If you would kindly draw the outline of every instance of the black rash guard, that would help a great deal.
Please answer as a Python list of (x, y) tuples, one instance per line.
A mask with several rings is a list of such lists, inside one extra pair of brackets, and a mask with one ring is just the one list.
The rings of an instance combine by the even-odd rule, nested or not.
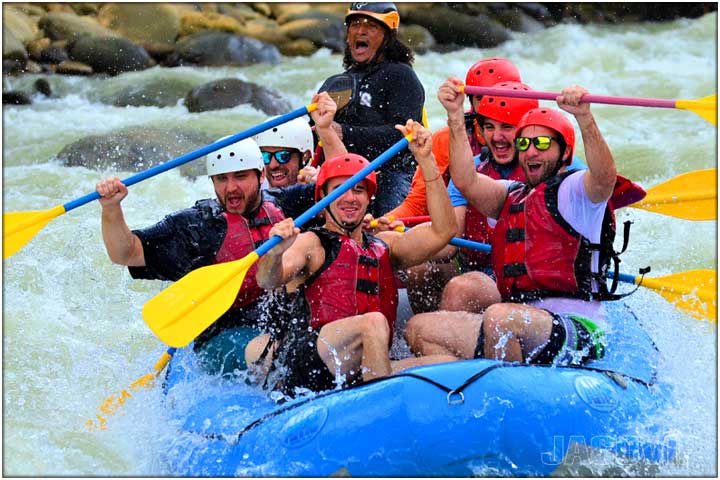
[[(371, 161), (401, 139), (403, 135), (394, 128), (396, 124), (404, 125), (409, 118), (422, 122), (422, 110), (425, 100), (424, 89), (413, 69), (408, 64), (384, 62), (351, 67), (344, 73), (353, 79), (353, 92), (349, 103), (337, 112), (335, 119), (343, 127), (343, 143), (350, 152), (361, 154)], [(379, 171), (415, 169), (412, 163), (412, 155), (407, 151), (385, 164)], [(323, 87), (331, 88), (330, 78)]]
[[(362, 155), (371, 161), (402, 139), (403, 135), (394, 128), (396, 124), (405, 125), (408, 119), (422, 121), (422, 111), (425, 100), (424, 88), (410, 65), (402, 63), (381, 62), (351, 67), (343, 73), (328, 78), (318, 91), (343, 91), (351, 87), (352, 92), (348, 103), (335, 114), (335, 121), (342, 126), (342, 140), (349, 152)], [(370, 209), (375, 217), (385, 213), (401, 203), (409, 191), (411, 180), (416, 168), (416, 162), (407, 148), (378, 168), (378, 191)]]

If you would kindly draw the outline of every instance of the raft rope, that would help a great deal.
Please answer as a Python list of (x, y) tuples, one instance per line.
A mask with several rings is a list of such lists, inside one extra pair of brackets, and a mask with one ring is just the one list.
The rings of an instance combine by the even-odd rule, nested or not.
[[(508, 367), (528, 367), (528, 365), (518, 362), (500, 362), (483, 369), (470, 377), (459, 386), (455, 388), (450, 388), (434, 380), (415, 373), (399, 373), (393, 376), (378, 378), (340, 390), (332, 390), (319, 393), (300, 402), (291, 404), (262, 416), (245, 427), (236, 436), (198, 432), (187, 432), (196, 434), (207, 439), (222, 440), (232, 444), (238, 443), (243, 435), (253, 428), (268, 420), (289, 410), (301, 407), (307, 403), (326, 396), (337, 394), (378, 382), (388, 381), (401, 377), (411, 377), (431, 384), (446, 393), (449, 406), (465, 403), (463, 391), (469, 386), (493, 370)], [(631, 376), (606, 369), (584, 365), (566, 365), (562, 366), (544, 365), (534, 365), (529, 368), (561, 368), (587, 370), (605, 374), (623, 389), (627, 389), (627, 379), (641, 384), (649, 388), (655, 383)]]

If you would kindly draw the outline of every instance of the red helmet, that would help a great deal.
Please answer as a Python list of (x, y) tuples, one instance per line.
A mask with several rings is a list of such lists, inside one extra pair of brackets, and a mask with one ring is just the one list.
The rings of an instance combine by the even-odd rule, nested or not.
[[(478, 115), (511, 125), (517, 125), (525, 113), (534, 108), (539, 108), (539, 103), (537, 99), (531, 99), (483, 95), (477, 110)], [(516, 90), (523, 90), (527, 91), (532, 90), (528, 85), (518, 82), (503, 82), (493, 85), (493, 88), (504, 88)]]
[(573, 126), (569, 119), (557, 109), (544, 108), (536, 108), (529, 111), (523, 116), (517, 125), (515, 136), (517, 138), (524, 127), (534, 125), (544, 126), (554, 130), (562, 136), (566, 144), (566, 148), (569, 152), (569, 156), (566, 165), (572, 164), (572, 158), (574, 153), (575, 139), (575, 131)]
[(507, 59), (501, 58), (490, 58), (481, 60), (472, 65), (468, 71), (466, 77), (465, 85), (484, 87), (490, 87), (499, 82), (509, 82), (507, 81), (521, 82), (521, 77), (519, 72), (515, 65)]
[[(320, 194), (325, 183), (332, 178), (341, 177), (351, 177), (370, 164), (363, 156), (351, 153), (344, 154), (336, 155), (325, 162), (320, 169), (316, 182), (315, 191), (315, 200), (317, 203), (320, 199)], [(369, 197), (373, 196), (377, 189), (377, 182), (376, 173), (373, 171), (364, 178), (366, 179)]]
[(350, 16), (364, 16), (372, 18), (379, 21), (392, 30), (397, 30), (400, 22), (400, 17), (397, 8), (393, 2), (353, 2), (345, 15), (345, 23), (349, 25)]

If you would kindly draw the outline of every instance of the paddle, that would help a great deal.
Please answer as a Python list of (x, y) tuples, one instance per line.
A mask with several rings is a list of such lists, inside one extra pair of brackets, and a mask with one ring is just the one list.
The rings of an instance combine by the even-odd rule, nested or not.
[[(75, 200), (44, 211), (12, 212), (3, 214), (3, 260), (16, 253), (28, 242), (52, 219), (71, 210), (101, 198), (97, 192), (92, 192)], [(134, 175), (122, 181), (125, 185), (129, 186), (206, 155), (219, 149), (262, 132), (293, 119), (312, 112), (317, 106), (313, 103), (226, 138)]]
[[(582, 97), (582, 102), (593, 103), (634, 106), (665, 108), (674, 108), (692, 111), (710, 123), (717, 126), (717, 95), (712, 95), (694, 100), (671, 100), (648, 98), (609, 96), (587, 94)], [(467, 94), (480, 95), (494, 95), (499, 96), (548, 100), (554, 101), (561, 94), (531, 90), (527, 91), (487, 87), (467, 86), (463, 88)]]
[[(211, 265), (194, 270), (148, 301), (144, 306), (142, 312), (146, 324), (163, 342), (174, 347), (182, 347), (188, 344), (231, 307), (248, 270), (259, 258), (283, 240), (280, 236), (273, 236), (254, 251), (241, 259), (230, 262)], [(335, 189), (295, 220), (295, 225), (299, 227), (311, 219), (344, 193), (407, 146), (412, 136), (408, 135), (391, 147), (372, 162)]]
[[(123, 389), (117, 397), (113, 395), (106, 398), (99, 408), (100, 412), (105, 415), (114, 415), (119, 408), (123, 406), (127, 399), (132, 398), (132, 394), (127, 390), (136, 391), (142, 388), (149, 388), (153, 386), (155, 378), (160, 374), (175, 353), (176, 349), (171, 347), (162, 355), (153, 368), (153, 372), (145, 375), (139, 378), (131, 384), (128, 389)], [(96, 414), (97, 425), (93, 419), (87, 420), (86, 425), (88, 431), (93, 431), (97, 429), (105, 430), (107, 419), (100, 414)]]
[[(716, 220), (717, 216), (717, 168), (712, 168), (684, 173), (651, 188), (647, 190), (647, 195), (644, 199), (629, 206), (661, 214), (689, 220)], [(409, 225), (430, 221), (428, 216), (416, 216), (397, 219)], [(378, 224), (377, 220), (373, 220), (370, 224), (370, 228), (376, 228)]]
[(693, 171), (680, 175), (649, 189), (645, 199), (630, 206), (653, 212), (690, 220), (717, 220), (717, 168), (710, 169)]
[[(717, 301), (716, 296), (717, 272), (713, 270), (693, 270), (661, 277), (651, 278), (622, 273), (616, 274), (619, 281), (638, 285), (658, 291), (661, 295), (674, 305), (697, 319), (707, 319), (711, 321), (717, 321)], [(491, 245), (462, 239), (455, 237), (449, 243), (459, 247), (477, 250), (487, 253), (491, 253)], [(615, 278), (615, 272), (609, 272), (609, 278)]]

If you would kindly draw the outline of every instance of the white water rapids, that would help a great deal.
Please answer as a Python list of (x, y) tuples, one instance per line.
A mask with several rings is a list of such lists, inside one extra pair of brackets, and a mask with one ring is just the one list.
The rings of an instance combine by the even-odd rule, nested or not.
[[(159, 389), (138, 391), (108, 423), (106, 431), (87, 432), (84, 423), (94, 416), (103, 400), (149, 371), (165, 348), (144, 324), (140, 311), (144, 303), (168, 284), (132, 280), (125, 268), (109, 263), (100, 235), (100, 205), (94, 202), (52, 220), (21, 251), (3, 262), (3, 473), (7, 476), (161, 476), (168, 473), (157, 459), (176, 429), (164, 419)], [(341, 57), (322, 50), (310, 58), (285, 58), (280, 65), (239, 68), (158, 68), (111, 78), (47, 77), (59, 99), (36, 98), (33, 106), (3, 107), (3, 212), (45, 210), (93, 191), (97, 180), (113, 174), (124, 178), (133, 173), (62, 167), (53, 157), (67, 144), (88, 135), (108, 133), (126, 126), (178, 126), (200, 129), (218, 138), (263, 122), (266, 116), (248, 106), (190, 115), (182, 104), (171, 108), (107, 106), (95, 100), (144, 78), (188, 77), (208, 81), (233, 76), (281, 91), (296, 108), (306, 104), (326, 77), (341, 70)], [(526, 83), (538, 90), (557, 91), (569, 84), (581, 84), (595, 94), (693, 100), (717, 92), (717, 13), (702, 18), (661, 24), (627, 24), (616, 26), (561, 25), (532, 35), (519, 35), (498, 48), (416, 56), (415, 68), (425, 87), (431, 128), (440, 128), (446, 121), (436, 95), (437, 87), (450, 74), (463, 78), (468, 67), (481, 57), (504, 56), (517, 64)], [(680, 448), (678, 463), (661, 467), (661, 476), (717, 476), (717, 325), (696, 320), (675, 309), (653, 291), (641, 288), (629, 301), (642, 316), (664, 357), (661, 378), (674, 386), (672, 406), (666, 414)], [(681, 110), (597, 105), (592, 107), (621, 173), (648, 188), (681, 173), (717, 166), (717, 129), (693, 113)], [(652, 266), (652, 276), (717, 267), (717, 222), (693, 222), (628, 208), (618, 214), (618, 222), (633, 219), (629, 250), (623, 256), (622, 270), (635, 275), (639, 267)], [(130, 227), (144, 227), (212, 192), (208, 180), (192, 182), (171, 171), (133, 186), (123, 204)], [(37, 76), (4, 79), (6, 89), (29, 89)]]

